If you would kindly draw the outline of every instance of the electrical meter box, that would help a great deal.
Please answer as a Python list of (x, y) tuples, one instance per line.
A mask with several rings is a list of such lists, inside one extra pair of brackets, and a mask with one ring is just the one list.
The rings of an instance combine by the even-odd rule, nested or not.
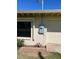
[(38, 33), (40, 34), (44, 34), (44, 27), (45, 26), (41, 25), (40, 24)]

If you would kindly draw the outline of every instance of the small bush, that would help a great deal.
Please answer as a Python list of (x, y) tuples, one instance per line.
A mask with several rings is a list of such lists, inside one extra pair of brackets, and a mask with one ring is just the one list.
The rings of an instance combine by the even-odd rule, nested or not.
[(24, 46), (24, 40), (18, 39), (17, 40), (17, 46), (18, 48)]

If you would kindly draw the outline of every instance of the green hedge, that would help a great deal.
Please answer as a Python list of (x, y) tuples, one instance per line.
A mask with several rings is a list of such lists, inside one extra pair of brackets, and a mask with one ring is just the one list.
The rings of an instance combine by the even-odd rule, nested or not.
[(17, 40), (17, 47), (21, 47), (24, 46), (24, 40), (18, 39)]

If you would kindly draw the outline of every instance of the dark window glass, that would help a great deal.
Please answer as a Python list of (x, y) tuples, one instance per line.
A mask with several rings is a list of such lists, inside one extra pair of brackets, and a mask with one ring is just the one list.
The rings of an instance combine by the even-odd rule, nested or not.
[(17, 22), (17, 36), (20, 37), (31, 37), (31, 22)]

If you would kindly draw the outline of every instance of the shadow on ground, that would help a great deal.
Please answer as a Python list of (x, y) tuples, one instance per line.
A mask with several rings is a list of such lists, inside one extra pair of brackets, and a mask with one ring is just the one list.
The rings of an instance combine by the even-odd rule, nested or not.
[(39, 53), (38, 51), (38, 57), (41, 59), (45, 59), (40, 51)]

